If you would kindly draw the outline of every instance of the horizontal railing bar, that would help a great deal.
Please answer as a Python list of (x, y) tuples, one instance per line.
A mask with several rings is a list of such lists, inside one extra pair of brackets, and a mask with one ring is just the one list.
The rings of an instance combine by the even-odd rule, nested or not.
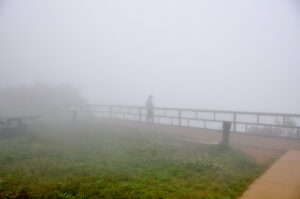
[[(194, 109), (180, 108), (160, 107), (155, 107), (154, 110), (162, 110), (179, 111), (196, 112), (215, 113), (235, 114), (246, 115), (251, 115), (270, 116), (275, 116), (294, 117), (300, 117), (300, 114), (282, 113), (278, 113), (262, 112), (258, 112), (238, 111), (227, 110), (201, 109)], [(66, 106), (73, 107), (105, 107), (109, 108), (110, 107), (134, 108), (138, 108), (147, 109), (143, 106), (139, 106), (119, 105), (103, 105), (92, 104), (88, 105), (68, 105)]]
[[(259, 123), (245, 122), (237, 121), (236, 124), (243, 125), (261, 126), (268, 126), (282, 128), (289, 128), (296, 129), (300, 128), (300, 126), (296, 126), (282, 125), (275, 124)], [(197, 118), (181, 117), (182, 120), (202, 121), (209, 122), (214, 122), (221, 123), (225, 120), (215, 120), (211, 119)], [(108, 113), (117, 114), (134, 115), (139, 116), (140, 114), (138, 113), (119, 112), (101, 111), (91, 111), (94, 113)], [(158, 115), (152, 115), (155, 117), (165, 118), (172, 119), (178, 119), (178, 116), (174, 116)], [(146, 116), (146, 114), (141, 114), (141, 117), (142, 116)], [(92, 112), (90, 111), (82, 111), (85, 112)], [(229, 121), (233, 121), (231, 120), (226, 120)]]
[[(234, 111), (222, 110), (194, 109), (179, 108), (159, 107), (155, 107), (153, 117), (157, 118), (165, 118), (170, 119), (172, 125), (182, 126), (182, 121), (187, 120), (187, 126), (192, 126), (189, 121), (199, 121), (204, 122), (204, 128), (206, 128), (206, 122), (217, 123), (214, 127), (210, 127), (209, 129), (217, 129), (218, 125), (226, 121), (232, 122), (233, 126), (233, 131), (237, 133), (237, 125), (242, 125), (246, 127), (246, 133), (250, 126), (262, 127), (260, 126), (270, 127), (270, 132), (274, 128), (281, 128), (285, 131), (288, 129), (297, 129), (297, 137), (299, 140), (300, 128), (299, 123), (295, 123), (296, 126), (286, 125), (287, 118), (292, 117), (295, 119), (300, 119), (300, 114), (273, 113), (261, 112)], [(66, 111), (72, 111), (76, 110), (82, 113), (101, 113), (93, 116), (107, 118), (101, 114), (108, 114), (108, 118), (113, 119), (113, 118), (118, 119), (116, 118), (127, 120), (143, 121), (141, 117), (147, 117), (147, 108), (144, 106), (115, 105), (114, 105), (104, 104), (92, 104), (87, 105), (76, 105), (60, 106)], [(265, 121), (263, 124), (261, 116), (267, 116), (271, 119), (273, 116), (273, 123), (265, 123), (270, 121)], [(231, 117), (229, 119), (215, 119), (224, 114)], [(275, 120), (277, 117), (281, 117), (279, 119), (283, 121), (282, 124), (276, 124)], [(130, 115), (133, 116), (138, 117), (138, 119), (130, 119), (125, 117)], [(240, 116), (248, 116), (248, 123), (246, 118), (239, 120)], [(204, 113), (212, 115), (203, 116), (199, 115), (199, 113)], [(255, 116), (256, 122), (249, 118)], [(161, 123), (159, 119), (158, 119), (158, 123)], [(174, 118), (176, 121), (174, 124)]]

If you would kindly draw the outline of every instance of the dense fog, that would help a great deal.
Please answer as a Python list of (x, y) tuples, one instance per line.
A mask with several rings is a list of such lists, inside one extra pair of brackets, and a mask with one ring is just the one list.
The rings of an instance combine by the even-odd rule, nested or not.
[[(215, 0), (198, 1), (194, 0), (185, 1), (173, 0), (155, 1), (119, 0), (101, 1), (91, 0), (87, 1), (61, 0), (48, 1), (42, 0), (19, 1), (15, 0), (0, 0), (0, 90), (17, 89), (22, 86), (33, 87), (37, 84), (44, 84), (50, 87), (58, 87), (62, 84), (69, 84), (77, 88), (88, 103), (101, 104), (144, 105), (147, 95), (152, 94), (155, 106), (198, 108), (232, 110), (258, 111), (300, 113), (299, 73), (300, 59), (300, 6), (298, 0), (258, 0), (244, 1), (232, 0), (224, 2)], [(0, 104), (6, 100), (1, 98)], [(58, 101), (64, 104), (68, 101)]]
[(119, 0), (0, 0), (0, 198), (23, 199), (57, 198), (72, 199), (94, 198), (105, 199), (255, 199), (281, 198), (300, 199), (300, 94), (299, 90), (300, 64), (300, 0)]

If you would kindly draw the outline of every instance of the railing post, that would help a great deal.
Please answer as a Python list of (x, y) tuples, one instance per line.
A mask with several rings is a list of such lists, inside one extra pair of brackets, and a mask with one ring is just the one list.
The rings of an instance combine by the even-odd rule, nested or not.
[(286, 117), (284, 115), (282, 119), (283, 119), (283, 126), (286, 126)]
[(235, 112), (233, 116), (234, 118), (233, 117), (234, 123), (234, 125), (233, 128), (234, 126), (233, 131), (236, 132), (236, 114)]
[(142, 118), (141, 120), (141, 107), (139, 107), (139, 120), (141, 123)]
[(181, 126), (181, 110), (178, 110), (178, 125)]
[(77, 117), (78, 113), (77, 115), (77, 110), (73, 110), (72, 113), (72, 122), (75, 123), (77, 122)]
[(285, 128), (287, 119), (286, 118), (284, 115), (282, 119), (283, 119), (282, 123), (283, 122), (284, 129), (283, 127), (284, 131), (284, 134), (286, 134), (287, 130), (287, 128)]
[(109, 118), (112, 119), (112, 108), (113, 107), (109, 106)]
[(299, 139), (300, 137), (299, 132), (300, 134), (300, 131), (298, 127), (297, 129), (297, 139)]

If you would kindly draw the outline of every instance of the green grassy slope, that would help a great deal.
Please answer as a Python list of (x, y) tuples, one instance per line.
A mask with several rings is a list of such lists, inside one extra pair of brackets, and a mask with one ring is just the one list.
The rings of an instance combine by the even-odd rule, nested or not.
[(0, 139), (0, 198), (83, 198), (136, 199), (140, 198), (151, 199), (197, 199), (223, 199), (238, 198), (247, 187), (263, 170), (264, 166), (258, 165), (248, 156), (235, 149), (225, 150), (217, 146), (206, 145), (188, 141), (173, 137), (152, 132), (144, 132), (133, 129), (127, 129), (90, 123), (82, 123), (75, 126), (59, 124), (55, 125), (40, 125), (32, 127), (23, 136), (5, 139)]

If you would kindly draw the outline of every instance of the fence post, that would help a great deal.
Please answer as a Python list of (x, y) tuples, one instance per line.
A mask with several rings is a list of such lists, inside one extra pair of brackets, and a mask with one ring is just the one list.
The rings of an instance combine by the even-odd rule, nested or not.
[(285, 128), (287, 119), (286, 116), (282, 116), (284, 117), (281, 119), (283, 119), (284, 133), (285, 135), (287, 131), (287, 128)]
[(75, 123), (77, 122), (77, 118), (78, 114), (77, 115), (77, 110), (73, 110), (72, 113), (72, 122)]
[(181, 126), (181, 110), (178, 110), (178, 125)]
[(141, 107), (139, 107), (139, 121), (141, 121)]
[(223, 135), (222, 140), (220, 144), (224, 146), (224, 147), (228, 147), (229, 145), (230, 130), (231, 128), (231, 123), (232, 122), (224, 121), (222, 125), (223, 129)]
[(299, 128), (297, 128), (297, 139), (299, 139), (300, 134), (299, 136), (300, 131), (299, 133)]
[(232, 127), (234, 127), (233, 131), (236, 132), (236, 114), (235, 112), (233, 116), (234, 118), (233, 117), (234, 122), (234, 126)]
[(109, 106), (109, 118), (112, 119), (112, 108), (113, 107)]

